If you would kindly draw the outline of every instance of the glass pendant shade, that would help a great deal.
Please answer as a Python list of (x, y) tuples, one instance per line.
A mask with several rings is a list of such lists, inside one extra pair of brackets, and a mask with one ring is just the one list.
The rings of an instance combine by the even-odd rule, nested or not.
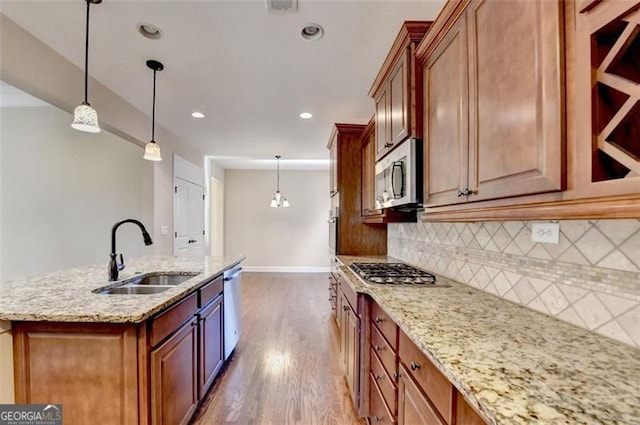
[(71, 125), (71, 127), (77, 130), (90, 133), (97, 133), (101, 131), (98, 122), (98, 118), (96, 110), (87, 103), (83, 103), (74, 108), (74, 119)]
[(149, 141), (145, 146), (145, 153), (144, 151), (143, 159), (153, 161), (160, 161), (162, 160), (160, 152), (160, 148), (158, 144), (154, 141)]

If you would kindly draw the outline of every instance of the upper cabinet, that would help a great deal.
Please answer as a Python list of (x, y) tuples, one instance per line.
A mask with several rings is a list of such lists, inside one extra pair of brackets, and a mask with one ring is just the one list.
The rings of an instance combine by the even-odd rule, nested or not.
[(429, 32), (418, 48), (417, 55), (422, 64), (424, 89), (425, 181), (424, 204), (428, 207), (563, 190), (565, 183), (565, 144), (563, 128), (563, 93), (562, 89), (563, 59), (562, 7), (558, 1), (497, 1), (475, 0), (470, 2), (450, 2), (447, 6), (452, 18), (435, 33)]
[(331, 139), (329, 143), (328, 148), (330, 152), (329, 169), (330, 185), (329, 190), (329, 194), (331, 198), (338, 193), (338, 178), (337, 155), (337, 151), (338, 147), (337, 140), (337, 133), (335, 133)]
[(640, 2), (625, 0), (585, 0), (577, 2), (575, 13), (576, 31), (576, 80), (579, 87), (576, 91), (576, 112), (580, 111), (584, 119), (576, 121), (578, 164), (577, 186), (583, 196), (607, 196), (640, 193)]
[(407, 21), (403, 25), (370, 90), (369, 94), (375, 101), (375, 138), (376, 158), (380, 159), (402, 141), (410, 137), (422, 138), (422, 75), (415, 56), (416, 47), (430, 26), (432, 22), (414, 21)]

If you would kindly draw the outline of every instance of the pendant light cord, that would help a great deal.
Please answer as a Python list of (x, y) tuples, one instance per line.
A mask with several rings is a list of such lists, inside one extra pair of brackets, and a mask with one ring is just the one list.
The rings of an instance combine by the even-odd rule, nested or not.
[(156, 89), (156, 71), (154, 68), (153, 91), (153, 96), (152, 117), (152, 136), (151, 141), (155, 143), (155, 109)]
[(87, 7), (86, 10), (86, 23), (85, 46), (85, 73), (84, 86), (85, 92), (84, 103), (88, 105), (88, 62), (89, 40), (89, 16), (90, 4), (89, 0), (86, 0)]
[(280, 158), (278, 155), (277, 160), (277, 192), (279, 192), (279, 162)]

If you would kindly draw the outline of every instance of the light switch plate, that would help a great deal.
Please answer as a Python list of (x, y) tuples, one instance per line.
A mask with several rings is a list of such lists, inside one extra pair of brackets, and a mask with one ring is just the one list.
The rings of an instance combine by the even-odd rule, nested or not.
[(161, 225), (160, 228), (160, 234), (163, 235), (167, 235), (168, 233), (168, 226), (166, 225)]
[(560, 227), (559, 223), (532, 223), (532, 241), (536, 242), (558, 244), (559, 242), (559, 235)]

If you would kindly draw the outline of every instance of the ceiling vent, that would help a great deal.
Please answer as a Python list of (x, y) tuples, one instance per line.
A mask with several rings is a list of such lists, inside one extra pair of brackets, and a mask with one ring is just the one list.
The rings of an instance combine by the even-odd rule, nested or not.
[(267, 6), (267, 10), (270, 12), (297, 12), (297, 0), (266, 0)]

